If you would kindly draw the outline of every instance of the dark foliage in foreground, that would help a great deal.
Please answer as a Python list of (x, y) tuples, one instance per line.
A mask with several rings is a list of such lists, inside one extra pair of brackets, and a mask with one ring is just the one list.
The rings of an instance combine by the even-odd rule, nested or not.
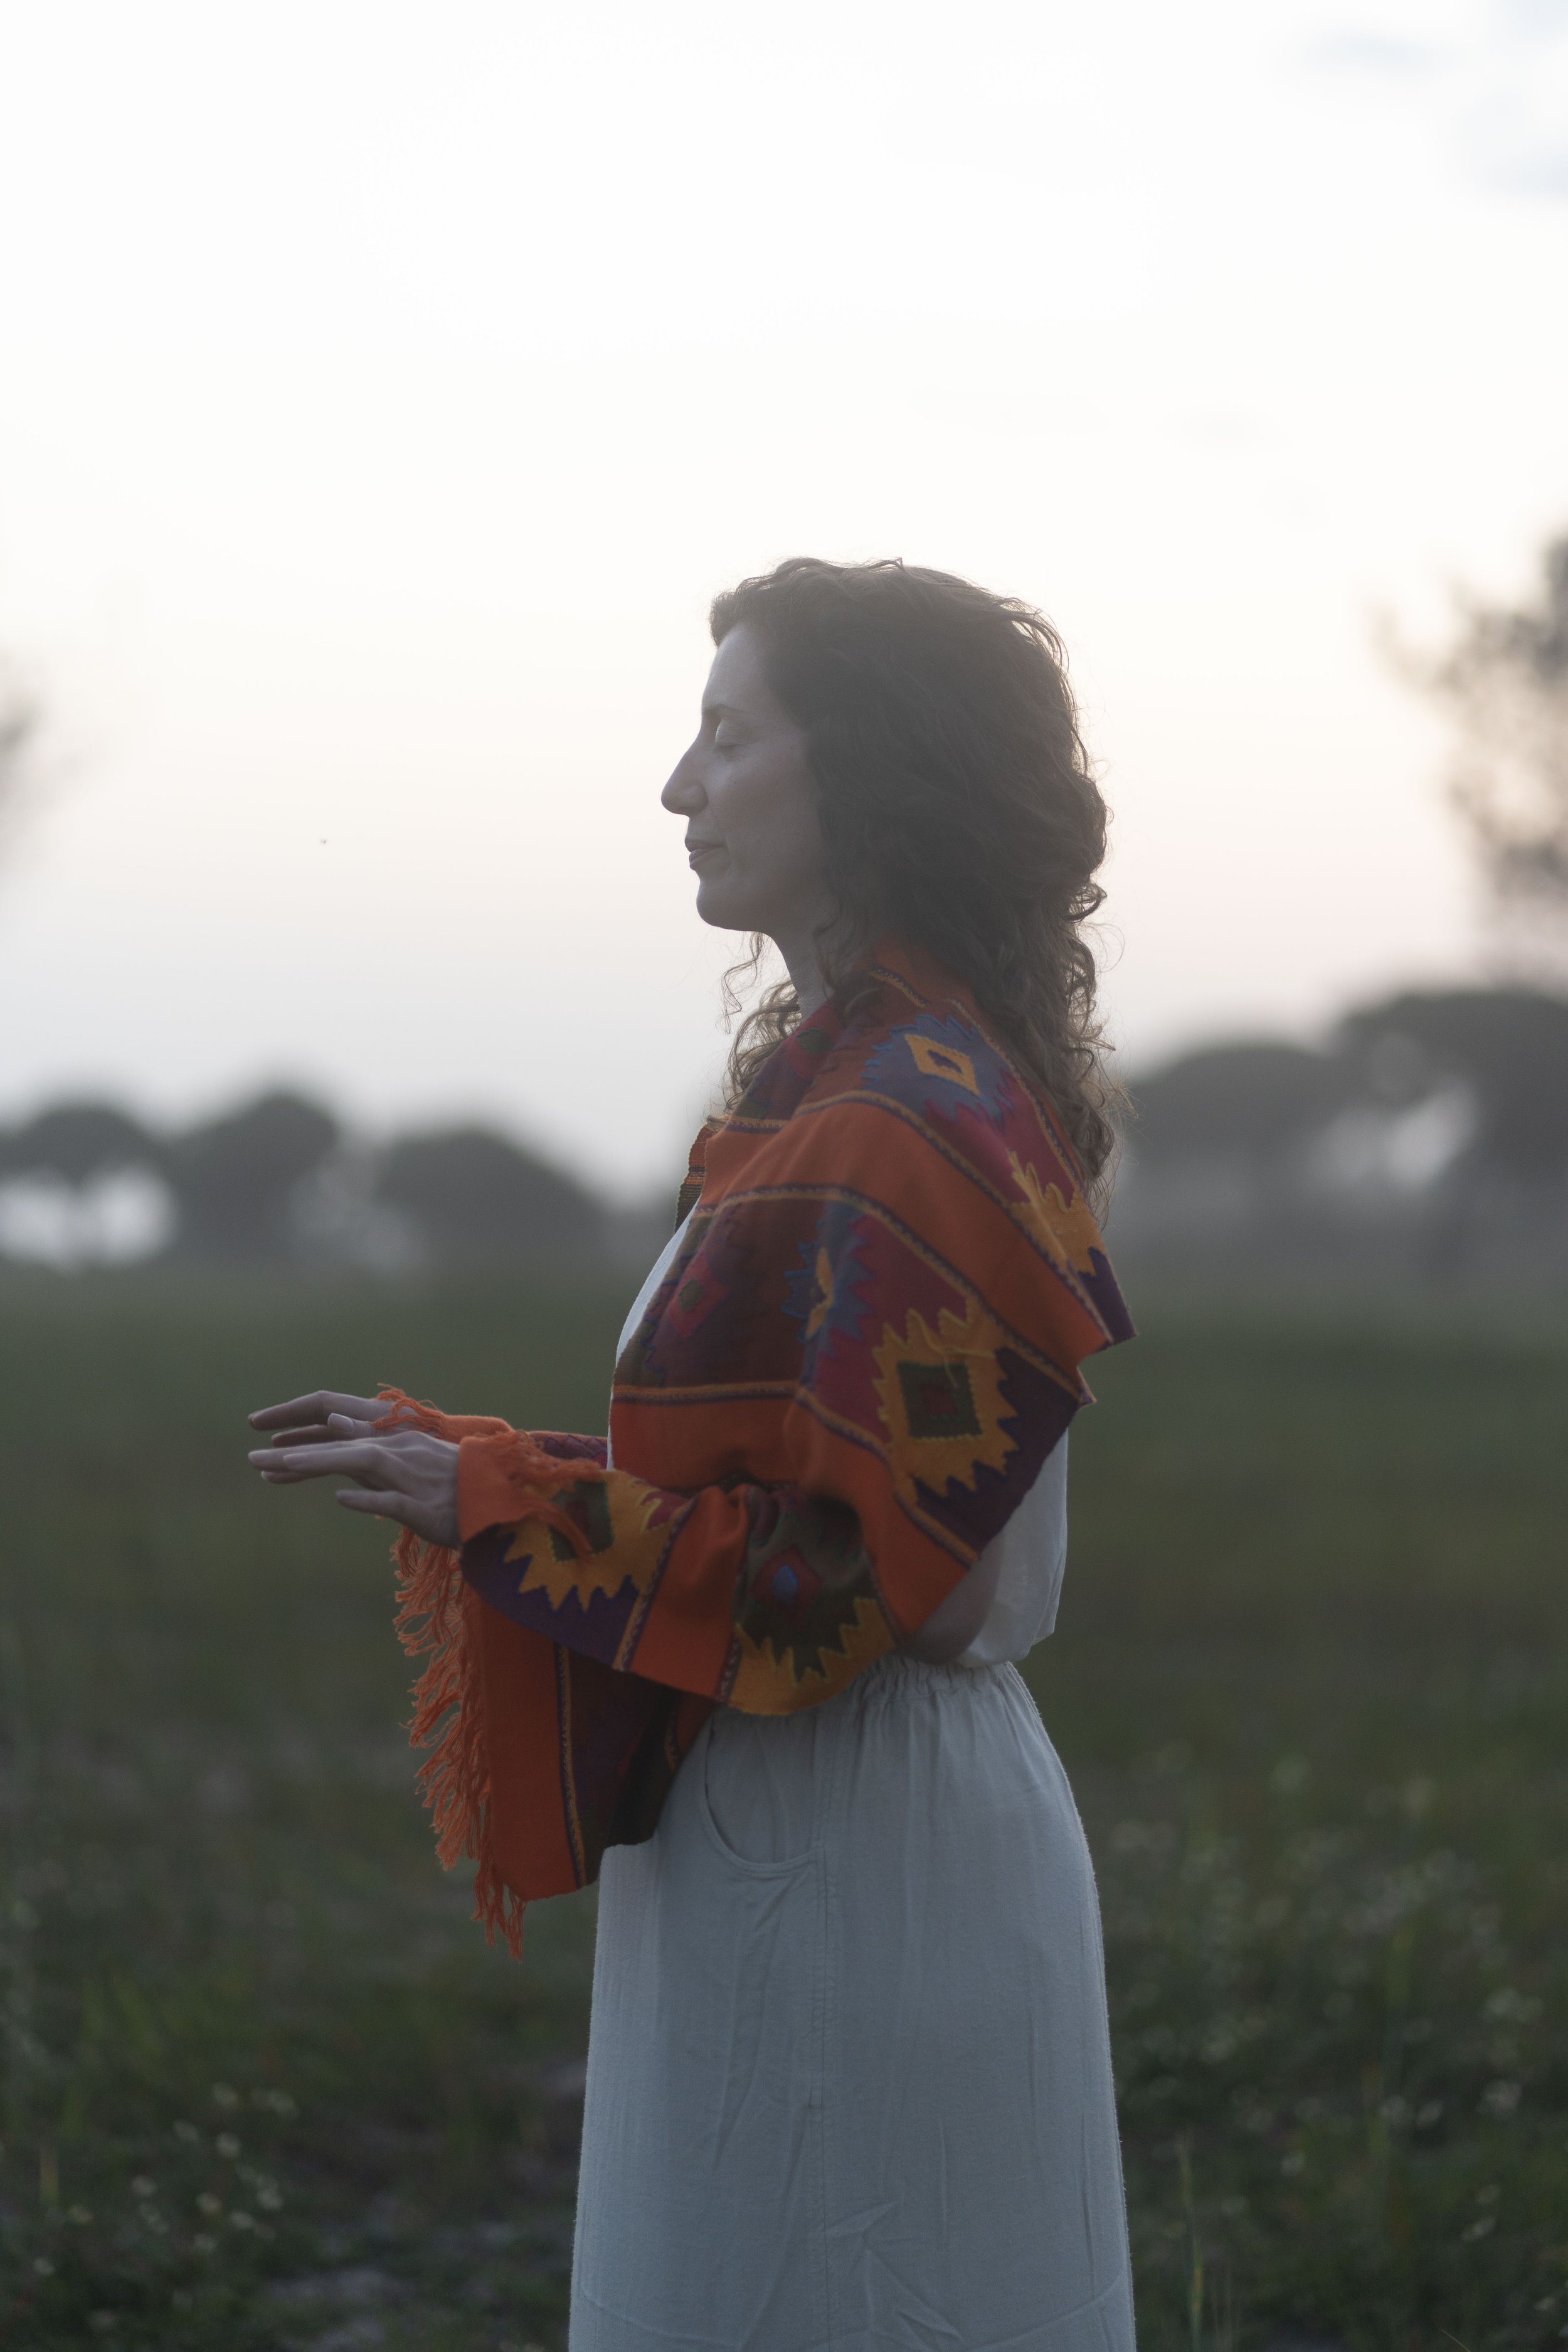
[[(620, 1297), (496, 1282), (418, 1294), (158, 1276), (5, 1285), (0, 1415), (5, 1447), (4, 2019), (1, 2347), (239, 2352), (381, 2342), (397, 2352), (561, 2345), (592, 1899), (537, 1907), (521, 1968), (482, 1947), (463, 1886), (437, 1875), (399, 1733), (406, 1674), (391, 1639), (384, 1536), (334, 1514), (323, 1496), (252, 1493), (241, 1466), (243, 1406), (325, 1378), (361, 1387), (386, 1374), (451, 1403), (542, 1423), (597, 1424)], [(1167, 1318), (1144, 1305), (1145, 1337), (1099, 1370), (1103, 1403), (1074, 1433), (1075, 1541), (1062, 1625), (1032, 1675), (1082, 1804), (1100, 1871), (1145, 2352), (1329, 2336), (1365, 2352), (1505, 2352), (1557, 2342), (1568, 2320), (1568, 1772), (1564, 1772), (1568, 1349), (1452, 1324), (1399, 1330)]]

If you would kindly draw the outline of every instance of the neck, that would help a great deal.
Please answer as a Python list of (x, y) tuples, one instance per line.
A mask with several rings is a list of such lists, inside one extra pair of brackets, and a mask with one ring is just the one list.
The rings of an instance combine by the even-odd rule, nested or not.
[(778, 925), (770, 934), (784, 963), (804, 1017), (809, 1017), (826, 1002), (829, 990), (822, 967), (819, 936), (826, 909), (814, 906), (795, 922)]

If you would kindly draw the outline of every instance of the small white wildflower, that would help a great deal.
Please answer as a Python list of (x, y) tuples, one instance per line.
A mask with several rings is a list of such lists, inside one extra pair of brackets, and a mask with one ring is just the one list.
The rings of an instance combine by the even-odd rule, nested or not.
[(231, 2160), (238, 2157), (241, 2151), (241, 2142), (233, 2135), (227, 2132), (217, 2135), (215, 2144), (218, 2154), (225, 2158)]
[(216, 2251), (217, 2241), (208, 2233), (199, 2232), (193, 2236), (192, 2242), (193, 2250), (200, 2253), (205, 2254)]
[(79, 2203), (71, 2206), (68, 2210), (67, 2219), (76, 2226), (84, 2226), (93, 2221), (92, 2210)]
[(1487, 2215), (1478, 2220), (1467, 2227), (1461, 2234), (1463, 2242), (1477, 2242), (1489, 2235), (1496, 2229), (1496, 2216)]
[(153, 2198), (156, 2192), (154, 2181), (146, 2175), (132, 2176), (130, 2185), (131, 2194), (139, 2200), (144, 2200)]
[(55, 2265), (49, 2259), (44, 2256), (34, 2257), (32, 2267), (35, 2273), (41, 2277), (53, 2276), (55, 2270)]
[(175, 2122), (173, 2127), (174, 2137), (184, 2145), (192, 2145), (199, 2143), (200, 2134), (197, 2128), (188, 2122), (184, 2120)]
[(1499, 2119), (1505, 2119), (1514, 2115), (1522, 2095), (1522, 2087), (1517, 2081), (1497, 2080), (1488, 2086), (1479, 2103), (1480, 2111)]
[(210, 2191), (199, 2193), (195, 2200), (198, 2210), (207, 2216), (218, 2215), (223, 2210), (221, 2200)]
[(254, 2217), (249, 2213), (242, 2210), (235, 2210), (228, 2217), (231, 2228), (240, 2231), (254, 2231), (257, 2226)]
[(282, 2209), (283, 2198), (276, 2184), (268, 2182), (257, 2191), (257, 2200), (262, 2209), (268, 2211), (277, 2211)]
[(222, 2083), (213, 2084), (211, 2094), (214, 2103), (222, 2109), (232, 2109), (239, 2104), (238, 2094), (230, 2086)]
[(1305, 2154), (1298, 2150), (1289, 2153), (1281, 2159), (1280, 2169), (1282, 2175), (1287, 2178), (1296, 2178), (1305, 2169), (1306, 2160)]

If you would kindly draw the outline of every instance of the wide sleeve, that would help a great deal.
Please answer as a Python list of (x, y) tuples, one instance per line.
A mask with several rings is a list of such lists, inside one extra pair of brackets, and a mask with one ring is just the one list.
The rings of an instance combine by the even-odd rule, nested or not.
[(465, 1438), (458, 1456), (462, 1576), (491, 1609), (579, 1655), (668, 1687), (763, 1715), (792, 1712), (831, 1696), (909, 1631), (889, 1609), (854, 1510), (791, 1485), (712, 1484), (688, 1494), (663, 1488), (629, 1472), (547, 1456), (539, 1440), (514, 1433)]

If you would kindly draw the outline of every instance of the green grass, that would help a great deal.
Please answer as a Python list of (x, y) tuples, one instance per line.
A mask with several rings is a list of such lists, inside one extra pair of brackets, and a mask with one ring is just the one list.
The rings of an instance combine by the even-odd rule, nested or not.
[[(621, 1292), (184, 1281), (151, 1276), (4, 1285), (3, 1812), (0, 2346), (24, 2347), (512, 2347), (561, 2346), (571, 2217), (574, 2063), (585, 2043), (592, 1896), (536, 1908), (521, 1967), (483, 1946), (463, 1883), (437, 1873), (401, 1734), (407, 1672), (391, 1636), (384, 1531), (336, 1514), (322, 1495), (253, 1492), (243, 1466), (245, 1407), (324, 1380), (356, 1388), (390, 1376), (446, 1403), (549, 1425), (598, 1426)], [(1172, 1310), (1099, 1370), (1102, 1404), (1074, 1433), (1074, 1545), (1061, 1627), (1031, 1670), (1047, 1722), (1075, 1780), (1100, 1868), (1145, 2352), (1317, 2335), (1371, 2348), (1543, 2347), (1568, 2332), (1568, 1344), (1429, 1328)]]

